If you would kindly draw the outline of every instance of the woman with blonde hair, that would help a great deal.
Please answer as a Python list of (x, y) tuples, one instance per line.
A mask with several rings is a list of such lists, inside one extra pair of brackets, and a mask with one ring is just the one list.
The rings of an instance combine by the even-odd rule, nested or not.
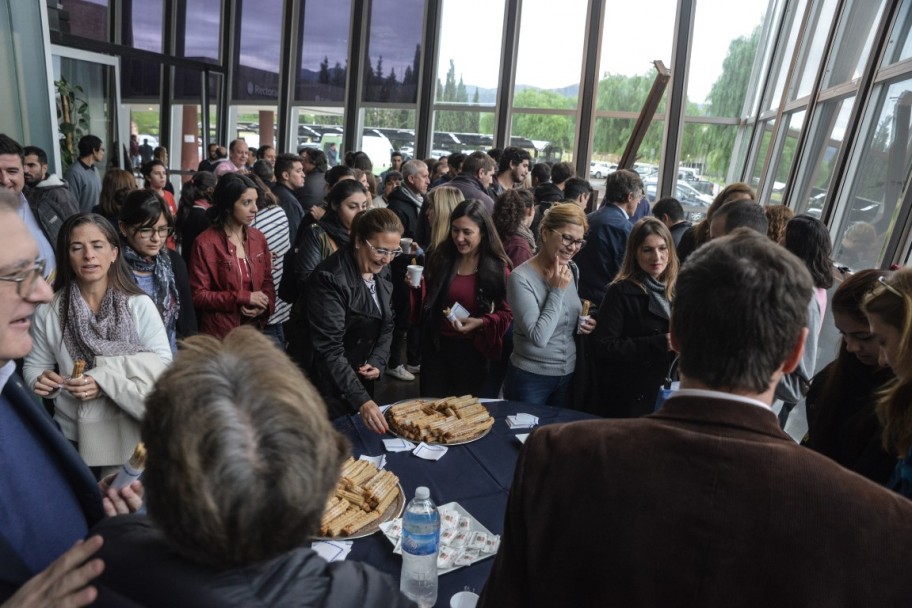
[(666, 226), (656, 218), (646, 217), (636, 223), (628, 239), (624, 259), (619, 273), (609, 286), (598, 310), (600, 322), (595, 330), (595, 352), (601, 363), (601, 393), (611, 397), (605, 400), (606, 406), (599, 414), (609, 417), (638, 417), (652, 412), (660, 386), (673, 359), (669, 336), (670, 308), (678, 272), (678, 262), (671, 234)]
[(890, 278), (879, 277), (863, 303), (863, 309), (868, 318), (871, 331), (880, 348), (879, 359), (881, 365), (889, 365), (897, 378), (883, 392), (877, 406), (877, 414), (884, 428), (883, 437), (884, 447), (899, 459), (888, 486), (904, 496), (912, 499), (912, 268), (905, 268), (894, 272)]
[(513, 351), (508, 364), (504, 386), (504, 397), (511, 400), (562, 407), (567, 405), (576, 362), (575, 333), (592, 333), (597, 323), (591, 318), (578, 326), (583, 307), (577, 291), (578, 271), (571, 258), (585, 245), (584, 235), (588, 227), (585, 212), (576, 204), (556, 204), (545, 212), (539, 227), (541, 244), (539, 252), (511, 273), (507, 283), (507, 298), (513, 312)]
[(427, 205), (427, 216), (430, 227), (430, 240), (428, 251), (438, 246), (450, 237), (450, 216), (458, 204), (465, 200), (463, 193), (456, 188), (448, 186), (441, 186), (427, 193), (426, 197)]
[(731, 202), (742, 200), (756, 200), (756, 193), (750, 185), (742, 182), (735, 182), (723, 188), (715, 198), (708, 209), (705, 218), (686, 232), (682, 236), (676, 251), (680, 264), (695, 250), (710, 239), (710, 226), (714, 215), (718, 209)]

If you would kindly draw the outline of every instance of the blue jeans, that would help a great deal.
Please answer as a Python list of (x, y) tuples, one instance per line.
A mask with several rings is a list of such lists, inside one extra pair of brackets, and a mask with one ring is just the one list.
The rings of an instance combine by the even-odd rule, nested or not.
[(285, 352), (286, 347), (283, 326), (281, 323), (274, 323), (276, 324), (266, 325), (262, 332), (267, 336), (273, 339), (281, 350)]
[(532, 373), (519, 369), (510, 362), (507, 369), (504, 385), (504, 398), (509, 400), (560, 407), (566, 407), (572, 383), (573, 373), (562, 376), (550, 376)]

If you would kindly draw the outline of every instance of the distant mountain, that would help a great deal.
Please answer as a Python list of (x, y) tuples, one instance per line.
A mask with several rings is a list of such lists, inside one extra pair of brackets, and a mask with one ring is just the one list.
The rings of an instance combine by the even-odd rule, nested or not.
[[(477, 87), (479, 96), (479, 103), (491, 105), (496, 103), (496, 89), (492, 88)], [(561, 88), (549, 89), (545, 89), (567, 97), (576, 97), (579, 92), (579, 84), (575, 83)], [(465, 84), (469, 99), (472, 101), (476, 87), (470, 84)], [(516, 86), (516, 91), (521, 91), (527, 89), (540, 89), (540, 87), (536, 87), (529, 85), (521, 85)]]

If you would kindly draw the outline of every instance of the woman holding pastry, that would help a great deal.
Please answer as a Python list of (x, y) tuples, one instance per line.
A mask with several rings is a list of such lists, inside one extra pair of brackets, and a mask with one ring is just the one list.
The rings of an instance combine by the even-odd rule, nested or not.
[(55, 400), (55, 418), (65, 436), (74, 443), (88, 466), (101, 468), (119, 466), (129, 458), (139, 438), (139, 422), (144, 412), (144, 399), (158, 376), (171, 360), (172, 355), (164, 325), (155, 304), (135, 283), (121, 255), (120, 243), (112, 225), (101, 215), (82, 213), (69, 217), (60, 230), (57, 245), (58, 272), (54, 282), (55, 298), (37, 308), (32, 329), (34, 347), (25, 360), (23, 371), (27, 382), (38, 396)]
[(594, 333), (596, 355), (601, 365), (600, 393), (610, 397), (603, 400), (603, 408), (595, 413), (608, 417), (637, 417), (653, 412), (660, 386), (674, 358), (669, 339), (670, 303), (673, 297), (678, 265), (672, 237), (667, 227), (656, 218), (646, 217), (636, 223), (628, 238), (624, 259), (619, 273), (609, 286), (598, 310), (600, 321)]
[(206, 211), (213, 225), (198, 236), (194, 243), (189, 271), (193, 303), (199, 315), (200, 332), (222, 338), (232, 329), (241, 325), (250, 324), (262, 330), (275, 308), (275, 293), (271, 269), (271, 257), (265, 237), (262, 232), (250, 226), (257, 212), (258, 191), (253, 181), (246, 176), (235, 173), (225, 173), (219, 180), (213, 193), (213, 205)]
[(504, 388), (504, 397), (511, 400), (550, 405), (560, 407), (566, 406), (576, 361), (576, 347), (574, 335), (578, 333), (589, 334), (595, 329), (596, 321), (583, 312), (583, 305), (577, 293), (578, 271), (571, 258), (586, 244), (583, 236), (588, 228), (585, 212), (576, 204), (556, 204), (546, 211), (539, 226), (541, 248), (529, 261), (516, 268), (511, 274), (507, 286), (507, 297), (513, 312), (513, 350), (508, 367)]
[(313, 352), (312, 379), (326, 402), (331, 418), (359, 412), (366, 426), (377, 433), (385, 433), (389, 428), (373, 397), (374, 383), (386, 369), (394, 325), (393, 312), (391, 306), (392, 288), (387, 265), (402, 252), (399, 245), (403, 227), (396, 214), (385, 208), (375, 208), (357, 215), (352, 224), (351, 243), (330, 256), (318, 265), (308, 278), (305, 294)]
[(424, 297), (420, 307), (413, 302), (412, 310), (422, 310), (422, 356), (421, 395), (436, 396), (473, 394), (479, 397), (486, 380), (490, 362), (500, 360), (503, 337), (512, 319), (512, 314), (506, 298), (506, 285), (510, 265), (489, 213), (481, 201), (471, 199), (458, 204), (450, 216), (450, 237), (431, 253), (426, 270), (426, 293), (413, 289), (415, 298)]

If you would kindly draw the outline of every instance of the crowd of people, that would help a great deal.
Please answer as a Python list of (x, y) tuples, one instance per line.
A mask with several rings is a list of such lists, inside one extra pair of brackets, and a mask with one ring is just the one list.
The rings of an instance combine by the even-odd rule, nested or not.
[[(304, 548), (347, 449), (329, 421), (358, 413), (367, 428), (381, 435), (389, 429), (375, 397), (378, 382), (419, 382), (421, 395), (472, 395), (578, 409), (612, 421), (576, 424), (534, 432), (518, 463), (501, 547), (481, 605), (576, 605), (593, 593), (627, 605), (673, 603), (676, 576), (649, 589), (629, 570), (656, 561), (655, 543), (675, 537), (662, 561), (693, 553), (707, 530), (733, 524), (733, 517), (802, 487), (811, 496), (790, 513), (813, 526), (823, 504), (841, 510), (830, 531), (849, 547), (863, 546), (851, 563), (882, 564), (875, 587), (887, 606), (910, 592), (896, 568), (912, 547), (875, 554), (869, 545), (895, 534), (909, 541), (912, 486), (912, 270), (837, 272), (828, 230), (820, 220), (759, 202), (748, 183), (722, 187), (701, 222), (687, 222), (681, 203), (670, 197), (648, 204), (641, 176), (623, 168), (606, 176), (603, 199), (568, 163), (534, 164), (527, 150), (511, 147), (421, 161), (392, 152), (390, 169), (377, 176), (367, 154), (352, 151), (336, 166), (316, 147), (283, 154), (268, 144), (252, 151), (243, 139), (216, 146), (174, 197), (164, 148), (127, 169), (110, 168), (99, 178), (105, 147), (97, 137), (85, 136), (65, 181), (48, 174), (45, 151), (0, 134), (0, 236), (8, 246), (0, 259), (1, 364), (0, 439), (7, 428), (27, 428), (15, 442), (0, 442), (0, 460), (37, 453), (39, 488), (28, 487), (26, 471), (0, 474), (0, 563), (0, 595), (12, 604), (58, 592), (77, 602), (156, 597), (155, 582), (180, 572), (187, 605), (220, 603), (258, 577), (291, 577), (276, 593), (310, 594), (326, 605), (394, 605), (404, 601), (385, 577), (365, 567), (328, 567)], [(607, 504), (616, 505), (601, 542), (626, 549), (604, 562), (604, 545), (559, 539), (549, 523)], [(687, 561), (693, 597), (711, 598), (752, 585), (740, 574), (706, 573), (732, 553), (719, 549)], [(151, 464), (142, 483), (113, 491), (109, 479), (142, 439), (149, 446)], [(834, 362), (817, 370), (818, 345), (828, 309), (843, 339)], [(122, 582), (144, 545), (159, 557), (144, 593)], [(808, 577), (806, 569), (760, 551), (769, 575), (781, 581)], [(50, 499), (34, 517), (63, 513), (51, 527), (32, 522), (13, 532), (23, 503)], [(796, 407), (806, 409), (808, 428), (800, 446), (779, 430)], [(865, 540), (846, 523), (867, 504), (878, 519)], [(85, 584), (100, 574), (98, 537), (66, 550), (93, 527), (105, 539), (99, 555), (110, 567), (95, 589)], [(564, 499), (594, 484), (603, 489), (576, 514)], [(227, 586), (208, 590), (205, 583), (213, 566), (230, 573)], [(824, 577), (801, 593), (837, 593), (833, 577)], [(660, 526), (650, 515), (671, 496), (680, 497)], [(138, 516), (99, 521), (140, 509), (146, 489), (152, 523)], [(608, 576), (565, 562), (572, 553)], [(808, 537), (796, 532), (781, 546), (798, 548)], [(661, 408), (670, 378), (682, 386)], [(263, 476), (281, 480), (274, 496), (262, 484)], [(535, 580), (539, 571), (561, 579), (560, 586)], [(751, 597), (775, 604), (779, 595), (757, 591)], [(736, 463), (721, 473), (713, 468), (723, 457)], [(700, 529), (680, 535), (678, 519)], [(182, 561), (163, 563), (170, 546)], [(237, 526), (261, 530), (252, 541)], [(786, 480), (775, 474), (778, 466), (794, 471)], [(643, 487), (652, 470), (662, 479)]]

